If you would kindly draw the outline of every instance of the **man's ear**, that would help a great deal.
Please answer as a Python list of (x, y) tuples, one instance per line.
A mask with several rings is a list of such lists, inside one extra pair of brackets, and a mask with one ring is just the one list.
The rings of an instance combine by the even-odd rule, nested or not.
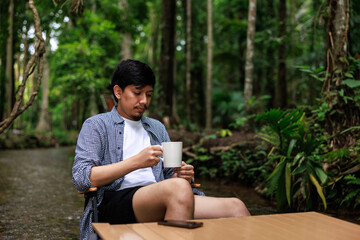
[(117, 99), (120, 99), (122, 94), (122, 89), (117, 85), (116, 84), (113, 88), (114, 95), (115, 95)]

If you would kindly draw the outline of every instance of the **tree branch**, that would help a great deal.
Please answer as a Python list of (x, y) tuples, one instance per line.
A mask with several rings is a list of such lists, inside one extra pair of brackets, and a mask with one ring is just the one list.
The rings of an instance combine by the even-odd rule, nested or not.
[[(24, 112), (29, 106), (31, 106), (39, 90), (42, 76), (43, 60), (43, 55), (45, 52), (45, 42), (42, 37), (41, 24), (39, 16), (33, 0), (29, 0), (29, 7), (32, 11), (34, 20), (35, 35), (38, 40), (35, 49), (35, 53), (31, 57), (26, 65), (26, 69), (24, 70), (22, 83), (19, 86), (17, 92), (16, 100), (10, 115), (1, 122), (0, 123), (0, 134), (6, 130), (12, 123), (16, 118), (18, 116)], [(23, 101), (23, 97), (26, 86), (26, 82), (33, 71), (38, 64), (38, 70), (37, 83), (35, 88), (31, 95), (30, 99), (22, 107)], [(26, 59), (23, 60), (26, 61)]]

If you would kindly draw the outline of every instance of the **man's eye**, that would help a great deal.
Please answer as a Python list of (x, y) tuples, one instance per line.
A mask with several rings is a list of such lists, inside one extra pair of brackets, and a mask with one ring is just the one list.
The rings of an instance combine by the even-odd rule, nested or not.
[(146, 96), (151, 98), (152, 96), (152, 94), (146, 94), (148, 95)]
[(142, 93), (140, 92), (134, 92), (135, 95), (140, 95)]

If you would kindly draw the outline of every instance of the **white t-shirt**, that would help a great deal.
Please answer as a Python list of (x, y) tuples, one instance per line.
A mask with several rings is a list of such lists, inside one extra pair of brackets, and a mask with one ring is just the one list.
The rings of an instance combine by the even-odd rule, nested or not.
[[(137, 154), (150, 145), (150, 138), (148, 134), (142, 125), (141, 121), (134, 121), (124, 118), (125, 122), (124, 134), (123, 149), (123, 160), (127, 159)], [(124, 179), (120, 189), (124, 189), (132, 187), (141, 186), (145, 186), (156, 182), (154, 175), (150, 166), (147, 168), (142, 168), (134, 171), (124, 176)]]

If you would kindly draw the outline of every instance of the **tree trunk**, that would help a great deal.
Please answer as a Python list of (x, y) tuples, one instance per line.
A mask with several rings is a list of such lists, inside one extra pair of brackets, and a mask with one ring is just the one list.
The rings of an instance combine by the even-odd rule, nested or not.
[(42, 88), (42, 97), (40, 115), (36, 129), (38, 131), (49, 131), (51, 127), (50, 124), (49, 102), (49, 92), (50, 72), (50, 68), (48, 59), (50, 50), (50, 30), (46, 30), (46, 38), (45, 45), (47, 49), (47, 50), (44, 55), (44, 67), (43, 71)]
[(187, 118), (190, 122), (191, 118), (191, 103), (193, 99), (191, 97), (191, 90), (192, 92), (191, 83), (191, 42), (192, 38), (191, 33), (192, 29), (191, 22), (192, 24), (191, 4), (191, 0), (186, 0), (186, 108)]
[(278, 10), (280, 24), (279, 25), (279, 39), (281, 39), (281, 42), (278, 47), (278, 74), (276, 83), (275, 94), (275, 104), (273, 104), (277, 107), (284, 108), (287, 106), (287, 90), (286, 67), (286, 42), (284, 38), (286, 37), (286, 0), (280, 0), (279, 3), (279, 12)]
[[(90, 88), (89, 101), (87, 106), (83, 106), (83, 109), (88, 109), (89, 107), (90, 109), (90, 116), (94, 116), (94, 115), (98, 114), (98, 109), (96, 101), (96, 91), (94, 86)], [(92, 12), (95, 16), (96, 12), (96, 1), (94, 0), (92, 0)], [(124, 0), (124, 4), (127, 9), (127, 0)], [(83, 112), (85, 115), (86, 111), (84, 110)], [(126, 59), (130, 58), (131, 57), (127, 57)], [(79, 111), (81, 111), (80, 109)]]
[(325, 80), (324, 85), (325, 90), (329, 93), (332, 85), (332, 80), (336, 77), (337, 81), (335, 82), (335, 86), (337, 86), (341, 83), (342, 79), (342, 73), (346, 67), (346, 63), (343, 59), (347, 59), (348, 51), (348, 36), (349, 6), (349, 2), (344, 0), (329, 0), (329, 10), (328, 27), (327, 31), (328, 35), (327, 40), (328, 45), (327, 58), (327, 75)]
[[(129, 32), (122, 32), (123, 40), (122, 38), (121, 45), (121, 51), (122, 57), (124, 60), (132, 58), (131, 43), (132, 40), (131, 35)], [(122, 21), (126, 23), (128, 20), (129, 7), (128, 0), (120, 0), (119, 3), (119, 8), (122, 9), (123, 9), (123, 13), (125, 13), (121, 20)]]
[[(316, 80), (315, 78), (311, 77), (309, 79), (309, 92), (307, 104), (311, 106), (312, 106), (315, 98), (316, 92), (315, 84)], [(316, 42), (315, 38), (317, 29), (316, 28), (316, 22), (318, 19), (314, 17), (313, 20), (312, 24), (313, 24), (312, 30), (310, 38), (311, 39), (310, 52), (314, 52), (315, 48), (315, 42)], [(319, 0), (312, 0), (312, 7), (313, 13), (316, 13), (318, 10), (320, 3), (319, 5)], [(318, 62), (317, 60), (315, 61), (316, 67), (317, 69), (318, 67)]]
[(4, 112), (3, 117), (4, 119), (10, 115), (13, 106), (14, 88), (13, 66), (14, 59), (13, 58), (13, 35), (14, 13), (14, 1), (10, 0), (9, 7), (9, 26), (8, 30), (9, 34), (7, 41), (7, 47), (6, 54), (7, 52), (6, 63), (6, 74), (5, 95), (6, 93), (5, 100)]
[[(197, 124), (198, 126), (205, 127), (206, 123), (206, 94), (205, 90), (206, 72), (206, 65), (203, 64), (203, 57), (206, 52), (206, 46), (207, 45), (203, 44), (204, 35), (206, 35), (207, 28), (206, 17), (208, 16), (204, 16), (201, 18), (196, 18), (194, 17), (194, 21), (192, 23), (192, 55), (192, 60), (191, 75), (192, 83), (191, 81), (192, 96), (191, 109), (197, 114), (192, 114), (190, 121)], [(196, 16), (202, 15), (203, 9), (206, 8), (207, 3), (208, 2), (204, 1), (196, 5), (192, 5), (192, 16)]]
[[(324, 99), (327, 103), (328, 107), (332, 109), (331, 113), (328, 113), (324, 122), (324, 128), (328, 135), (333, 137), (329, 139), (329, 144), (333, 149), (348, 148), (357, 145), (357, 141), (360, 137), (359, 131), (343, 131), (360, 125), (360, 110), (354, 98), (356, 93), (352, 88), (341, 85), (342, 80), (348, 78), (345, 75), (348, 70), (348, 39), (349, 17), (349, 0), (344, 1), (334, 0), (329, 0), (327, 28), (327, 40), (328, 44), (326, 64), (326, 74), (323, 89), (325, 92)], [(342, 94), (348, 98), (346, 99), (340, 95), (340, 91), (342, 91)]]
[(212, 13), (212, 9), (213, 5), (212, 0), (208, 0), (207, 3), (207, 10), (208, 14), (207, 21), (207, 28), (208, 32), (207, 33), (208, 37), (207, 56), (207, 72), (206, 93), (206, 129), (211, 129), (212, 127), (212, 61), (213, 53), (212, 49), (213, 39), (213, 32)]
[(176, 0), (162, 0), (162, 11), (161, 30), (162, 34), (161, 45), (161, 53), (159, 73), (159, 80), (160, 84), (163, 88), (160, 94), (159, 99), (163, 99), (159, 101), (160, 109), (164, 112), (165, 116), (171, 116), (172, 112), (172, 103), (174, 82), (174, 76), (173, 69), (174, 71), (175, 45), (175, 28), (176, 6)]
[(152, 25), (149, 48), (148, 49), (148, 60), (150, 65), (156, 67), (154, 66), (158, 66), (157, 52), (158, 46), (159, 26), (159, 20), (155, 3), (149, 3), (150, 7), (150, 20), (153, 24)]
[(249, 2), (248, 19), (247, 42), (246, 58), (245, 71), (245, 76), (244, 95), (244, 99), (246, 106), (249, 104), (249, 101), (252, 96), (253, 92), (253, 72), (254, 64), (253, 66), (254, 46), (255, 29), (256, 15), (256, 0), (250, 0)]
[[(274, 66), (276, 62), (275, 55), (275, 48), (271, 45), (273, 44), (269, 44), (266, 50), (266, 54), (267, 64), (265, 72), (266, 76), (266, 86), (265, 84), (266, 93), (269, 94), (270, 98), (267, 107), (268, 109), (273, 108), (275, 100), (275, 87), (274, 89), (275, 83), (275, 77), (274, 79), (275, 73)], [(274, 5), (273, 1), (267, 1), (267, 9), (268, 15), (266, 19), (270, 20), (275, 18), (274, 9)]]

